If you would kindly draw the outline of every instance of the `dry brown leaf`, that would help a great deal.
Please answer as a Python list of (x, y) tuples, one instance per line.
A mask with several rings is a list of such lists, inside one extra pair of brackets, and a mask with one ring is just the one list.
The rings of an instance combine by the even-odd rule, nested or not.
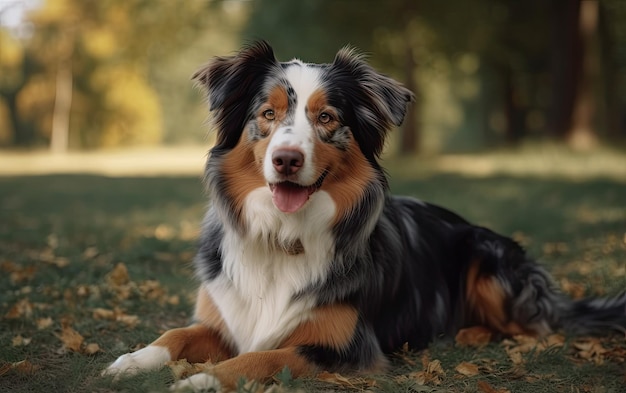
[(5, 318), (10, 319), (29, 318), (32, 316), (33, 308), (33, 304), (26, 298), (20, 300), (10, 308), (8, 312), (5, 314)]
[(522, 335), (516, 335), (509, 339), (504, 339), (501, 343), (513, 364), (520, 365), (524, 363), (523, 355), (532, 351), (539, 353), (549, 348), (562, 347), (565, 341), (565, 337), (559, 334), (553, 334), (540, 339), (534, 336)]
[(106, 277), (107, 282), (112, 286), (121, 286), (126, 284), (130, 282), (130, 278), (125, 264), (120, 262), (114, 268)]
[(32, 286), (24, 285), (26, 286), (21, 286), (20, 290), (19, 288), (19, 293), (25, 295), (32, 293), (33, 289)]
[(81, 352), (81, 347), (84, 340), (83, 336), (76, 331), (68, 325), (64, 325), (60, 334), (54, 334), (62, 341), (64, 348), (74, 352)]
[(27, 375), (32, 375), (42, 367), (33, 364), (27, 360), (23, 360), (21, 361), (12, 363), (0, 361), (0, 377), (10, 372), (10, 371), (14, 371), (20, 374)]
[(470, 377), (475, 376), (479, 374), (479, 367), (475, 364), (468, 362), (463, 362), (456, 366), (455, 370), (459, 373), (465, 376)]
[(561, 334), (551, 334), (541, 341), (545, 342), (546, 348), (559, 347), (560, 347), (564, 346), (565, 342), (565, 338), (566, 337)]
[(92, 246), (87, 248), (83, 251), (82, 256), (85, 259), (92, 259), (96, 257), (99, 253), (98, 249), (97, 248)]
[(338, 373), (330, 373), (325, 371), (318, 374), (317, 377), (318, 380), (334, 384), (345, 387), (352, 388), (372, 387), (376, 384), (375, 380), (361, 377), (346, 377)]
[(408, 344), (408, 342), (405, 342), (402, 347), (400, 351), (396, 353), (396, 356), (403, 360), (406, 363), (412, 366), (416, 366), (416, 362), (412, 359), (409, 356), (410, 350)]
[(0, 362), (0, 377), (1, 377), (9, 372), (12, 368), (12, 364), (7, 362), (1, 361)]
[(195, 374), (202, 372), (210, 372), (215, 365), (209, 362), (201, 363), (190, 363), (185, 359), (180, 359), (182, 360), (170, 361), (165, 364), (171, 369), (174, 376), (177, 380), (183, 379)]
[(99, 352), (101, 352), (101, 350), (98, 344), (96, 343), (89, 343), (83, 348), (82, 353), (86, 355), (93, 355)]
[(349, 378), (345, 377), (338, 373), (330, 373), (325, 371), (317, 374), (317, 379), (321, 381), (332, 383), (343, 386), (352, 387), (353, 385)]
[(1, 270), (7, 273), (11, 273), (21, 269), (21, 266), (11, 261), (3, 261), (0, 265), (0, 270)]
[(76, 289), (76, 294), (80, 297), (87, 297), (89, 294), (90, 293), (89, 288), (87, 285), (79, 285)]
[(514, 365), (520, 365), (524, 363), (524, 360), (521, 352), (515, 351), (507, 351), (507, 356), (508, 354), (509, 358)]
[(112, 310), (101, 308), (95, 308), (92, 312), (92, 317), (97, 320), (108, 320), (120, 322), (132, 328), (136, 326), (139, 322), (139, 317), (135, 315), (130, 315), (126, 314), (118, 308)]
[(31, 280), (37, 271), (37, 268), (34, 266), (30, 266), (24, 267), (14, 264), (12, 264), (9, 277), (11, 282), (14, 284), (19, 284)]
[(128, 326), (129, 327), (134, 328), (139, 322), (139, 317), (135, 315), (130, 315), (122, 314), (124, 315), (119, 315), (116, 320)]
[(41, 318), (37, 319), (36, 324), (38, 330), (43, 330), (48, 328), (52, 326), (53, 322), (52, 318), (50, 317), (46, 317), (48, 318)]
[(482, 326), (475, 326), (473, 327), (467, 328), (459, 330), (455, 338), (456, 344), (463, 347), (478, 347), (478, 348), (486, 346), (491, 340), (492, 335), (492, 331)]
[(516, 343), (510, 350), (517, 352), (523, 353), (527, 353), (538, 348), (539, 342), (537, 338), (532, 336), (522, 335), (516, 335), (512, 337)]
[(115, 320), (116, 316), (115, 310), (111, 310), (102, 308), (94, 308), (92, 312), (92, 317), (97, 320)]
[(53, 248), (46, 248), (37, 255), (37, 259), (42, 262), (55, 266), (59, 268), (63, 268), (69, 265), (69, 259), (62, 257), (56, 256)]
[(600, 339), (590, 337), (574, 342), (573, 346), (577, 351), (577, 356), (585, 360), (591, 361), (598, 365), (603, 364), (605, 360), (605, 356), (609, 351), (603, 345)]
[(408, 374), (408, 377), (414, 380), (417, 384), (422, 385), (430, 384), (439, 385), (441, 384), (443, 376), (445, 376), (445, 372), (443, 369), (439, 360), (435, 359), (426, 363), (425, 370)]
[(480, 391), (484, 393), (509, 393), (511, 392), (507, 389), (503, 388), (498, 389), (494, 388), (488, 383), (485, 381), (478, 381), (477, 386), (479, 390)]
[(158, 281), (154, 280), (148, 280), (141, 282), (138, 286), (141, 296), (149, 300), (156, 300), (163, 305), (167, 300), (166, 294), (166, 290), (162, 287)]
[(579, 283), (574, 283), (566, 278), (562, 278), (560, 281), (561, 290), (566, 293), (575, 299), (580, 299), (584, 297), (586, 291), (585, 286)]
[(12, 341), (12, 345), (13, 347), (26, 346), (30, 344), (32, 340), (32, 338), (26, 338), (20, 335), (16, 335), (18, 336), (13, 337)]

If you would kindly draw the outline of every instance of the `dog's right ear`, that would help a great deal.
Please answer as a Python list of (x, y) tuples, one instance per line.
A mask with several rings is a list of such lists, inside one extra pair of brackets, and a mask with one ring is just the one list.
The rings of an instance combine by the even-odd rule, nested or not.
[(270, 45), (264, 41), (260, 41), (244, 48), (234, 56), (222, 57), (217, 57), (206, 66), (195, 73), (192, 78), (207, 92), (210, 111), (212, 111), (214, 120), (217, 127), (217, 146), (229, 149), (236, 145), (246, 123), (251, 115), (250, 108), (255, 94), (262, 90), (262, 86), (267, 74), (280, 65), (279, 64)]

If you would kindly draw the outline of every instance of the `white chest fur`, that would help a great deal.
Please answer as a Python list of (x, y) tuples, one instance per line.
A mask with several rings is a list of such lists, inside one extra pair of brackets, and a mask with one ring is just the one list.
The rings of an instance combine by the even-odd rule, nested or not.
[[(284, 214), (273, 206), (270, 191), (266, 188), (260, 188), (247, 195), (244, 211), (247, 231), (243, 236), (227, 227), (222, 243), (223, 273), (206, 286), (213, 298), (230, 332), (232, 342), (241, 353), (275, 348), (299, 324), (308, 318), (315, 301), (312, 297), (303, 296), (294, 301), (294, 296), (312, 284), (324, 280), (334, 253), (334, 243), (331, 226), (335, 213), (335, 204), (327, 192), (319, 191), (313, 194), (305, 207), (296, 213)], [(302, 244), (303, 252), (291, 252), (280, 245)]]

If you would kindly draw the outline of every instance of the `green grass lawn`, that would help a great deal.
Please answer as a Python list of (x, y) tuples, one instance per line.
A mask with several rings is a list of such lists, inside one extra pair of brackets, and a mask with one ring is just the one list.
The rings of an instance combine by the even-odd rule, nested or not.
[[(99, 377), (100, 371), (117, 356), (152, 341), (165, 330), (186, 324), (191, 316), (195, 282), (191, 265), (198, 227), (206, 205), (200, 180), (195, 177), (122, 178), (82, 175), (53, 175), (45, 176), (0, 177), (0, 392), (52, 392), (165, 391), (174, 378), (169, 368), (118, 382)], [(451, 208), (471, 220), (515, 237), (546, 265), (564, 289), (576, 295), (614, 294), (626, 287), (626, 181), (599, 177), (577, 180), (556, 176), (549, 177), (500, 175), (478, 177), (431, 173), (415, 178), (396, 176), (392, 181), (393, 192), (411, 195)], [(561, 346), (524, 351), (515, 359), (510, 352), (521, 344), (515, 341), (493, 342), (482, 348), (460, 347), (451, 339), (441, 339), (424, 352), (399, 354), (393, 361), (390, 374), (357, 379), (326, 375), (327, 382), (316, 380), (291, 381), (286, 375), (281, 378), (283, 385), (306, 390), (346, 391), (461, 392), (626, 392), (626, 341), (623, 335), (595, 341), (567, 337)], [(455, 369), (465, 361), (477, 368), (466, 376)]]

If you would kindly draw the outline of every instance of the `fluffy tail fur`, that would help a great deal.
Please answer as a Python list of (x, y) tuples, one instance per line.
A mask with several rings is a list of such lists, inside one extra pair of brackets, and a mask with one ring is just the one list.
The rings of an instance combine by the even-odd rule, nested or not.
[(549, 274), (533, 260), (529, 258), (521, 247), (514, 241), (483, 228), (472, 227), (469, 236), (464, 235), (465, 245), (470, 247), (466, 292), (471, 315), (481, 323), (486, 324), (504, 333), (513, 334), (525, 332), (543, 334), (560, 329), (576, 334), (588, 334), (601, 335), (615, 331), (626, 333), (626, 292), (613, 297), (574, 300), (560, 291), (553, 282)]

